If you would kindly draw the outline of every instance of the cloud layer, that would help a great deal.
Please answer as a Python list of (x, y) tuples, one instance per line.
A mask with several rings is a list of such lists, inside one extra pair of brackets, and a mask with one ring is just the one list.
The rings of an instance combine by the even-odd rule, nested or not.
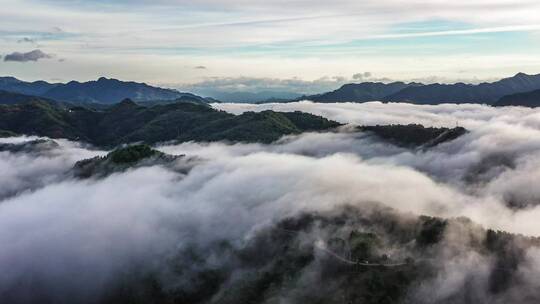
[[(8, 294), (20, 303), (36, 293), (58, 302), (95, 302), (109, 288), (126, 277), (137, 277), (133, 269), (142, 272), (162, 269), (171, 256), (195, 244), (201, 248), (208, 248), (223, 240), (240, 247), (264, 230), (280, 220), (306, 212), (331, 212), (348, 205), (365, 214), (375, 202), (388, 206), (403, 214), (403, 221), (415, 215), (426, 214), (448, 218), (464, 216), (485, 227), (530, 235), (540, 235), (540, 193), (532, 183), (540, 177), (540, 117), (538, 110), (521, 108), (493, 108), (476, 105), (419, 106), (403, 104), (319, 104), (301, 102), (289, 104), (252, 105), (218, 104), (213, 106), (233, 112), (271, 108), (284, 111), (302, 110), (345, 122), (360, 124), (417, 123), (439, 126), (454, 126), (457, 122), (471, 131), (454, 141), (426, 150), (411, 150), (393, 146), (367, 133), (350, 133), (347, 128), (338, 133), (315, 133), (286, 137), (271, 145), (250, 144), (200, 143), (166, 144), (157, 148), (167, 153), (197, 156), (202, 159), (186, 175), (159, 165), (115, 174), (103, 179), (78, 180), (71, 177), (68, 167), (76, 160), (105, 153), (61, 139), (57, 148), (40, 152), (0, 152), (0, 165), (6, 175), (0, 182), (1, 188), (10, 190), (0, 200), (0, 264), (4, 270), (0, 275), (0, 295)], [(468, 284), (479, 284), (472, 290), (482, 290), (493, 261), (472, 251), (463, 251), (469, 241), (461, 239), (458, 227), (445, 236), (450, 245), (433, 254), (440, 262), (435, 280), (413, 292), (426, 298), (426, 293), (437, 289), (436, 300), (458, 294)], [(524, 286), (533, 291), (540, 258), (537, 250), (526, 250), (525, 264), (517, 270)], [(305, 238), (306, 242), (331, 232), (314, 230)], [(182, 285), (187, 275), (165, 280), (175, 286)], [(215, 265), (223, 261), (208, 254), (204, 264)], [(316, 269), (322, 257), (318, 257), (310, 269)], [(503, 302), (511, 297), (504, 293), (498, 299)], [(0, 141), (28, 141), (27, 137)], [(526, 208), (515, 206), (514, 202), (523, 203)]]

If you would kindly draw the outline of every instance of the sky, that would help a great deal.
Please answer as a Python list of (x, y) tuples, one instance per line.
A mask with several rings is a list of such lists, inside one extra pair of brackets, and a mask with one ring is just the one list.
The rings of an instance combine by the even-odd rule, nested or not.
[(457, 0), (453, 1), (397, 0), (345, 0), (325, 1), (286, 0), (267, 1), (245, 0), (121, 0), (117, 1), (51, 0), (0, 0), (0, 75), (13, 76), (25, 80), (44, 80), (62, 83), (71, 80), (87, 81), (102, 76), (135, 81), (199, 92), (211, 89), (227, 91), (250, 91), (273, 90), (309, 93), (324, 91), (347, 82), (395, 80), (433, 82), (477, 82), (511, 76), (517, 72), (540, 73), (540, 2), (535, 0)]

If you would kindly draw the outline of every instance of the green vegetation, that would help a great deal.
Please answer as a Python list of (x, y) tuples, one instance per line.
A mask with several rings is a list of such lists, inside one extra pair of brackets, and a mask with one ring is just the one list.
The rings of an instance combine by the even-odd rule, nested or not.
[[(540, 245), (538, 239), (484, 229), (467, 219), (461, 218), (445, 220), (433, 217), (400, 214), (393, 210), (383, 207), (375, 212), (364, 213), (355, 207), (347, 207), (338, 212), (324, 213), (306, 213), (285, 219), (268, 228), (259, 230), (244, 242), (218, 240), (204, 246), (194, 243), (183, 247), (169, 260), (165, 278), (160, 272), (147, 274), (137, 281), (133, 275), (129, 277), (128, 284), (110, 292), (103, 303), (157, 303), (193, 303), (274, 303), (276, 299), (285, 299), (290, 303), (334, 303), (373, 304), (378, 303), (418, 303), (412, 292), (414, 288), (436, 279), (441, 273), (447, 260), (459, 255), (473, 253), (496, 262), (491, 269), (486, 294), (496, 294), (512, 288), (512, 284), (519, 284), (519, 280), (515, 280), (520, 265), (526, 260), (523, 255), (525, 248)], [(460, 231), (461, 238), (445, 237), (445, 231), (449, 226), (454, 231)], [(468, 293), (466, 285), (449, 295), (449, 299), (460, 298), (459, 293)], [(328, 245), (323, 250), (315, 244), (322, 241)], [(170, 281), (179, 282), (171, 287)]]
[(418, 235), (416, 239), (417, 243), (422, 246), (427, 246), (437, 244), (442, 238), (447, 224), (446, 220), (442, 220), (442, 219), (424, 216), (421, 216), (420, 219), (421, 227), (419, 231)]
[(143, 107), (129, 100), (124, 101), (104, 110), (97, 110), (80, 107), (68, 109), (60, 108), (45, 102), (34, 102), (12, 105), (0, 105), (0, 129), (21, 134), (36, 135), (85, 141), (99, 146), (112, 147), (125, 143), (137, 142), (152, 143), (172, 140), (187, 141), (209, 141), (254, 142), (271, 143), (284, 135), (301, 133), (308, 131), (325, 131), (336, 127), (340, 124), (315, 115), (300, 112), (284, 113), (269, 111), (258, 113), (249, 112), (239, 115), (234, 115), (213, 109), (205, 105), (184, 102)]
[(4, 130), (0, 130), (0, 138), (4, 138), (17, 136), (17, 134), (13, 132)]
[(110, 158), (112, 162), (119, 164), (130, 163), (134, 163), (146, 158), (158, 155), (162, 155), (164, 153), (154, 150), (150, 146), (146, 145), (134, 145), (123, 148), (117, 149), (112, 152), (108, 154), (107, 158)]
[(168, 164), (177, 159), (177, 156), (168, 155), (159, 151), (152, 149), (150, 146), (143, 144), (118, 148), (104, 156), (99, 156), (92, 158), (79, 161), (74, 165), (73, 171), (74, 175), (80, 178), (101, 177), (117, 172), (123, 171), (132, 168), (137, 167)]
[(396, 145), (409, 148), (424, 147), (429, 148), (445, 142), (450, 141), (468, 132), (464, 127), (446, 128), (441, 128), (427, 127), (417, 124), (410, 124), (408, 125), (387, 125), (365, 126), (359, 127), (359, 130), (370, 132), (381, 138), (389, 141)]
[(49, 151), (55, 149), (59, 147), (58, 143), (52, 140), (46, 139), (35, 139), (37, 140), (32, 140), (20, 143), (0, 143), (0, 151), (8, 151), (14, 153), (22, 152), (29, 153), (39, 153)]

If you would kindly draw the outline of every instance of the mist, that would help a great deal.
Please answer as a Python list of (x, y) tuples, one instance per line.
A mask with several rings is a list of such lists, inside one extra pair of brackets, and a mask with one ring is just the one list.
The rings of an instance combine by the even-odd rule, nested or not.
[[(249, 276), (254, 266), (239, 258), (237, 253), (268, 237), (270, 245), (277, 241), (268, 236), (284, 221), (310, 215), (320, 219), (288, 240), (313, 256), (289, 288), (266, 296), (261, 303), (301, 303), (309, 289), (313, 295), (337, 290), (338, 281), (322, 284), (320, 278), (334, 262), (315, 245), (356, 230), (377, 232), (382, 238), (381, 248), (398, 263), (410, 256), (429, 264), (434, 274), (422, 279), (422, 284), (409, 286), (406, 301), (429, 303), (533, 301), (539, 297), (536, 287), (540, 270), (540, 250), (517, 240), (513, 246), (519, 249), (519, 259), (503, 292), (489, 293), (490, 278), (497, 269), (498, 256), (486, 254), (474, 246), (484, 241), (484, 229), (493, 229), (535, 237), (540, 235), (540, 191), (533, 182), (540, 180), (540, 111), (522, 108), (496, 108), (479, 105), (416, 106), (408, 104), (322, 104), (299, 102), (284, 104), (215, 104), (214, 107), (234, 113), (267, 110), (308, 112), (353, 125), (398, 124), (418, 123), (427, 126), (464, 126), (470, 132), (454, 140), (428, 149), (409, 149), (393, 145), (367, 132), (353, 132), (349, 125), (334, 133), (309, 133), (287, 136), (272, 144), (188, 143), (156, 145), (156, 149), (169, 154), (192, 156), (200, 160), (185, 174), (162, 164), (118, 172), (104, 178), (78, 179), (69, 173), (76, 161), (107, 153), (84, 144), (59, 139), (57, 148), (43, 151), (0, 152), (0, 298), (13, 303), (27, 303), (42, 299), (49, 303), (98, 303), (110, 298), (111, 292), (126, 282), (151, 274), (166, 289), (196, 290), (194, 279), (202, 269), (218, 269), (228, 275), (204, 302), (223, 302), (241, 279)], [(395, 237), (383, 224), (385, 218), (390, 219), (404, 232), (416, 225), (421, 214), (450, 220), (440, 244), (424, 251), (392, 243)], [(0, 139), (5, 143), (22, 143), (34, 137)], [(186, 252), (202, 254), (195, 264)], [(226, 241), (232, 249), (224, 249), (216, 244)], [(332, 222), (336, 218), (343, 219), (343, 226)], [(183, 271), (171, 270), (171, 261)]]

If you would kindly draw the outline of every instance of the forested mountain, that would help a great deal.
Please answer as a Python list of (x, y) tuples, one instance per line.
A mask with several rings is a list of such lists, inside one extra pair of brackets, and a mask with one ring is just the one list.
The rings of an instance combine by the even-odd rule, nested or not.
[(540, 106), (540, 89), (536, 90), (522, 93), (518, 93), (504, 96), (498, 101), (493, 105), (498, 106), (517, 106), (536, 107)]
[(300, 99), (305, 99), (317, 102), (365, 102), (369, 101), (380, 100), (403, 89), (410, 87), (420, 86), (422, 84), (414, 83), (395, 82), (387, 84), (379, 82), (363, 82), (365, 83), (350, 84), (346, 84), (334, 91), (316, 95), (300, 97)]
[(15, 104), (35, 102), (42, 102), (55, 103), (55, 101), (51, 100), (51, 99), (29, 95), (18, 93), (2, 90), (0, 90), (0, 104)]
[[(479, 293), (487, 297), (499, 296), (505, 299), (517, 298), (529, 303), (540, 300), (532, 288), (521, 294), (510, 293), (519, 285), (519, 269), (527, 263), (525, 254), (528, 248), (539, 248), (540, 239), (491, 230), (487, 230), (465, 218), (450, 219), (404, 214), (376, 205), (368, 213), (353, 206), (327, 212), (308, 212), (281, 220), (270, 227), (256, 230), (249, 240), (244, 242), (231, 242), (223, 239), (202, 247), (195, 242), (177, 254), (167, 267), (145, 276), (136, 275), (119, 287), (110, 291), (100, 303), (147, 303), (157, 298), (166, 303), (271, 303), (278, 296), (292, 303), (356, 303), (360, 304), (401, 303), (433, 303), (419, 286), (438, 286), (433, 283), (446, 275), (445, 259), (468, 254), (474, 256), (476, 261), (491, 260), (491, 264), (485, 270), (489, 279), (483, 284), (464, 284), (463, 288), (453, 288), (445, 294), (447, 298), (436, 303), (474, 303), (460, 300)], [(452, 231), (459, 231), (464, 237), (448, 237)], [(168, 282), (174, 278), (181, 282), (173, 285)], [(226, 258), (200, 258), (209, 256)]]
[(388, 125), (362, 126), (358, 128), (359, 130), (372, 133), (378, 137), (396, 145), (409, 148), (419, 148), (417, 147), (427, 148), (432, 147), (445, 142), (450, 141), (459, 137), (468, 131), (462, 127), (449, 128), (439, 127), (441, 128), (427, 127), (417, 124), (410, 124), (408, 125)]
[(120, 102), (127, 97), (135, 101), (170, 100), (185, 98), (195, 99), (202, 102), (212, 101), (190, 93), (183, 93), (175, 90), (156, 87), (142, 83), (121, 81), (116, 79), (110, 79), (102, 77), (95, 81), (82, 82), (72, 81), (64, 84), (62, 83), (51, 84), (44, 81), (30, 82), (25, 82), (12, 77), (4, 77), (0, 79), (0, 90), (48, 98), (63, 102), (86, 103), (111, 104)]
[[(490, 83), (472, 84), (459, 83), (451, 84), (430, 84), (395, 82), (391, 83), (369, 82), (345, 84), (337, 90), (316, 95), (304, 96), (297, 98), (290, 94), (271, 95), (271, 92), (223, 94), (225, 101), (236, 102), (286, 102), (288, 98), (295, 98), (288, 101), (308, 100), (319, 102), (365, 102), (369, 101), (406, 102), (418, 104), (463, 103), (473, 103), (494, 104), (504, 96), (519, 93), (527, 92), (540, 89), (540, 75), (530, 75), (519, 73), (514, 76)], [(82, 82), (72, 81), (64, 84), (60, 83), (51, 84), (44, 81), (28, 82), (21, 81), (12, 77), (1, 77), (0, 82), (0, 90), (52, 99), (57, 101), (78, 104), (112, 104), (117, 103), (126, 98), (139, 102), (150, 104), (161, 104), (177, 101), (190, 101), (198, 103), (206, 103), (219, 102), (215, 99), (201, 97), (194, 94), (151, 86), (144, 83), (128, 82), (102, 77), (95, 81)]]
[(490, 83), (472, 84), (459, 83), (451, 84), (428, 84), (395, 82), (390, 84), (368, 82), (355, 84), (347, 84), (334, 91), (317, 95), (309, 96), (305, 96), (299, 99), (305, 99), (317, 102), (361, 102), (374, 101), (397, 102), (406, 102), (420, 104), (461, 103), (474, 103), (493, 104), (506, 95), (530, 91), (540, 89), (540, 74), (536, 75), (528, 75), (523, 73), (519, 73), (514, 76)]
[(22, 81), (13, 77), (0, 77), (0, 90), (24, 94), (29, 95), (34, 95), (39, 96), (45, 94), (49, 90), (60, 84), (55, 84), (42, 81), (28, 82)]
[(432, 84), (406, 88), (398, 92), (383, 98), (383, 101), (396, 102), (409, 102), (417, 104), (463, 103), (476, 103), (493, 104), (505, 95), (540, 89), (540, 74), (536, 75), (528, 75), (523, 73), (519, 73), (514, 76), (491, 83), (483, 83), (476, 85), (460, 83), (452, 84)]
[(297, 134), (307, 131), (320, 131), (332, 129), (341, 124), (313, 115), (299, 112), (283, 113), (268, 111), (257, 113), (249, 112), (239, 115), (235, 115), (216, 110), (210, 107), (193, 103), (176, 103), (147, 107), (139, 105), (130, 100), (126, 100), (104, 110), (95, 110), (82, 107), (67, 109), (55, 106), (49, 103), (39, 101), (13, 105), (0, 105), (0, 130), (23, 134), (31, 134), (56, 138), (65, 138), (85, 141), (100, 146), (113, 146), (123, 143), (142, 141), (149, 143), (172, 140), (187, 141), (217, 141), (222, 140), (252, 142), (272, 142), (287, 134)]

